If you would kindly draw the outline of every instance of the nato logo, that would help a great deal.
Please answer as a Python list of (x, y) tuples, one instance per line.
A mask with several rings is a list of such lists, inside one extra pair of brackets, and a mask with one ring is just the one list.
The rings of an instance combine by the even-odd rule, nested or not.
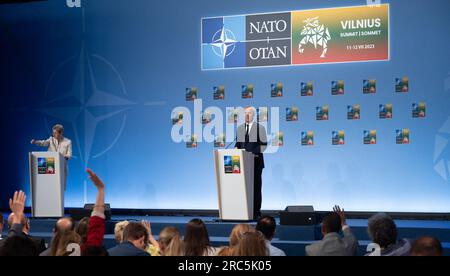
[(232, 16), (202, 19), (202, 70), (215, 70), (237, 68), (287, 65), (291, 64), (291, 13), (279, 13), (277, 14), (267, 14), (236, 16)]
[(245, 22), (245, 17), (241, 16), (236, 17), (223, 17), (202, 19), (202, 69), (207, 70), (246, 67)]
[(46, 158), (38, 158), (38, 167), (46, 167)]

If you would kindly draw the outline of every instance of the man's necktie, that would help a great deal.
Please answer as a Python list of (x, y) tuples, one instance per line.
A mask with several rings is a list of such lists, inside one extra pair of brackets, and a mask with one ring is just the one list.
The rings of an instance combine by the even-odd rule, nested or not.
[(246, 128), (245, 141), (247, 144), (249, 141), (249, 124), (246, 124)]

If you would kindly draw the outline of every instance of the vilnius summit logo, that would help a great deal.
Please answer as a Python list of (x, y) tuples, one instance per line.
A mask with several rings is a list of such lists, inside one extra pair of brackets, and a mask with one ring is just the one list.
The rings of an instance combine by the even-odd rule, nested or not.
[(371, 0), (368, 5), (360, 6), (272, 13), (205, 18), (201, 20), (202, 30), (201, 34), (202, 70), (215, 70), (277, 66), (284, 66), (329, 63), (379, 61), (389, 60), (389, 4), (380, 4), (379, 1)]

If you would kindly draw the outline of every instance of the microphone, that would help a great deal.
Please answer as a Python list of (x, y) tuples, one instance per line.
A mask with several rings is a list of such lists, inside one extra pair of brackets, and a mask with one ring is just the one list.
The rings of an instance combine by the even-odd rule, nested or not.
[(228, 149), (231, 145), (237, 141), (237, 135), (234, 140), (225, 147), (225, 149)]

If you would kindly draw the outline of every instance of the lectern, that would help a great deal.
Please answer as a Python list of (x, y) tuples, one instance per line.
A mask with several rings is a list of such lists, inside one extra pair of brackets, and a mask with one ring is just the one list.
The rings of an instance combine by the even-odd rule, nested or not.
[(240, 149), (220, 149), (214, 151), (214, 155), (218, 196), (220, 219), (226, 221), (248, 221), (253, 219), (254, 169), (254, 154)]
[(32, 214), (33, 217), (55, 218), (64, 216), (64, 202), (65, 172), (66, 160), (60, 153), (54, 152), (31, 152), (29, 156), (31, 192)]

